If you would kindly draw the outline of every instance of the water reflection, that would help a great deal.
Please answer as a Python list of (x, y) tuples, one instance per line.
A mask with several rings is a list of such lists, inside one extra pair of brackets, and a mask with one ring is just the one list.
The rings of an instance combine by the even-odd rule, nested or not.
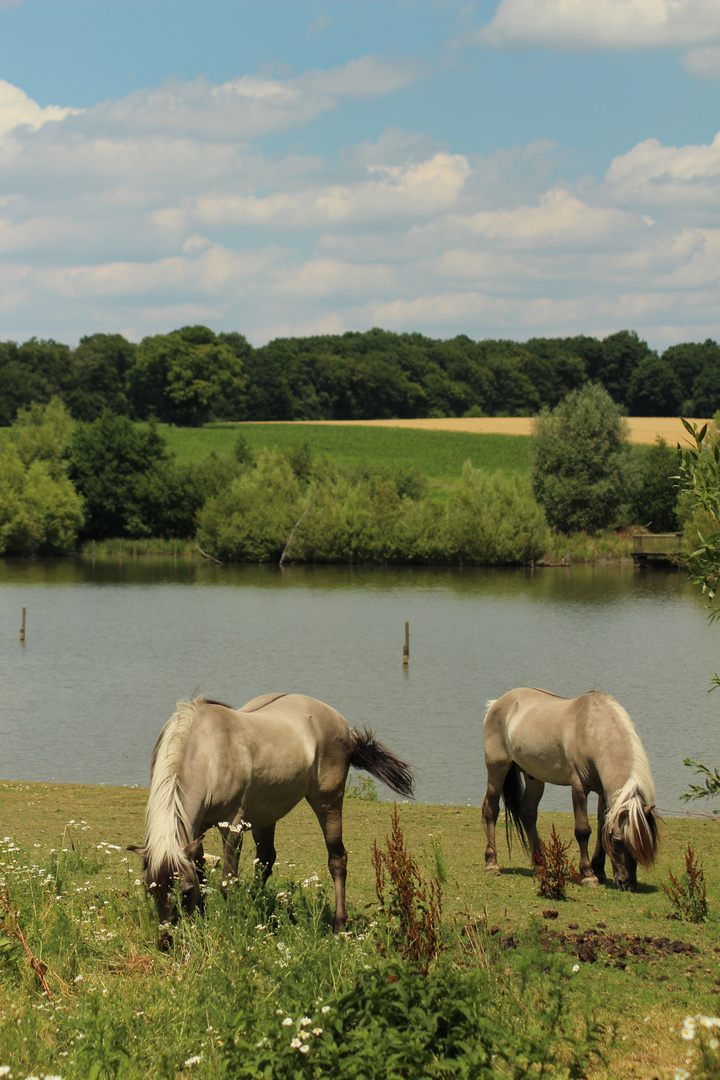
[[(237, 705), (270, 689), (304, 692), (331, 702), (355, 724), (370, 724), (386, 742), (416, 765), (420, 800), (480, 804), (484, 791), (482, 723), (485, 701), (517, 685), (541, 685), (570, 696), (594, 687), (612, 692), (631, 713), (649, 755), (663, 810), (681, 810), (677, 797), (690, 778), (682, 757), (720, 758), (720, 698), (706, 694), (711, 674), (719, 667), (720, 628), (709, 628), (701, 600), (672, 572), (637, 573), (628, 564), (529, 570), (385, 567), (225, 566), (181, 555), (176, 560), (139, 557), (120, 560), (0, 561), (0, 777), (145, 785), (153, 740), (178, 699), (200, 690)], [(549, 788), (542, 806), (569, 809), (569, 793)], [(410, 621), (411, 655), (408, 670), (401, 663), (405, 620)], [(27, 643), (18, 643), (22, 606), (28, 607)]]

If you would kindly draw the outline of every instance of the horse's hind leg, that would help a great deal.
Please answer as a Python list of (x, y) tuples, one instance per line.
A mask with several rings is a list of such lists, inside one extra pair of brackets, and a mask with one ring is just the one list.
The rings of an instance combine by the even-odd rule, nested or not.
[(487, 840), (485, 852), (485, 872), (499, 872), (496, 844), (496, 824), (500, 805), (500, 801), (503, 785), (507, 771), (507, 767), (503, 765), (502, 769), (488, 766), (488, 780), (486, 792), (482, 806), (482, 814)]
[(579, 869), (582, 885), (595, 886), (599, 884), (598, 879), (595, 874), (588, 855), (588, 844), (591, 832), (587, 811), (587, 795), (581, 784), (578, 782), (572, 785), (572, 797), (575, 822), (575, 836), (578, 843), (580, 852)]
[(544, 792), (545, 784), (525, 773), (525, 790), (520, 809), (520, 819), (526, 834), (529, 849), (534, 863), (541, 856), (541, 846), (537, 830), (537, 821), (538, 807)]
[(274, 840), (276, 825), (274, 823), (265, 827), (251, 829), (256, 848), (256, 870), (261, 874), (261, 885), (265, 885), (272, 872), (276, 857), (276, 852)]
[(334, 885), (335, 901), (335, 910), (334, 933), (339, 934), (344, 928), (347, 920), (346, 895), (347, 854), (342, 837), (342, 816), (343, 790), (339, 796), (330, 801), (318, 799), (317, 801), (308, 796), (308, 801), (316, 815), (324, 835), (328, 856), (328, 868)]

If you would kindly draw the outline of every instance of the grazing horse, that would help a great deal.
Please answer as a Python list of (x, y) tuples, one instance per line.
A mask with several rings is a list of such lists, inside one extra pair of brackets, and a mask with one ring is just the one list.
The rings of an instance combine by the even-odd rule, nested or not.
[(177, 917), (173, 895), (175, 883), (180, 887), (184, 909), (189, 912), (201, 905), (202, 841), (206, 829), (217, 825), (224, 842), (223, 877), (237, 876), (243, 831), (251, 828), (263, 885), (271, 874), (276, 855), (274, 837), (276, 823), (305, 797), (315, 813), (324, 835), (335, 894), (335, 934), (346, 924), (345, 888), (347, 855), (342, 839), (342, 806), (349, 765), (369, 772), (401, 796), (412, 797), (413, 779), (408, 767), (369, 732), (352, 729), (338, 712), (326, 704), (306, 696), (275, 693), (256, 697), (238, 711), (205, 697), (181, 703), (160, 732), (152, 754), (150, 794), (145, 816), (145, 841), (143, 847), (129, 847), (143, 857), (146, 884), (155, 897), (161, 924)]
[[(571, 787), (576, 837), (580, 851), (579, 871), (583, 885), (596, 885), (605, 879), (605, 853), (611, 857), (615, 887), (635, 890), (637, 883), (637, 862), (647, 869), (655, 860), (658, 838), (658, 820), (654, 810), (655, 790), (647, 757), (628, 714), (612, 697), (600, 692), (590, 692), (569, 700), (544, 690), (524, 687), (510, 691), (489, 704), (484, 721), (484, 746), (488, 783), (483, 805), (483, 818), (487, 836), (486, 871), (498, 871), (495, 831), (501, 793), (507, 810), (506, 828), (514, 826), (526, 851), (529, 845), (534, 862), (542, 855), (536, 826), (538, 806), (546, 783)], [(591, 832), (587, 811), (587, 794), (592, 791), (598, 794), (598, 832), (592, 861), (588, 855), (588, 842)]]

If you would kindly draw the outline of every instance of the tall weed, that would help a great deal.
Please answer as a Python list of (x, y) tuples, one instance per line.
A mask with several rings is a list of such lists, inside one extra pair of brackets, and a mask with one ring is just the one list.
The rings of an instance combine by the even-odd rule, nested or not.
[(692, 846), (689, 842), (684, 856), (685, 864), (685, 873), (682, 878), (677, 878), (669, 869), (669, 884), (662, 883), (662, 887), (675, 909), (675, 917), (681, 920), (696, 923), (703, 922), (708, 916), (708, 907), (706, 891), (706, 883), (702, 864), (697, 858)]

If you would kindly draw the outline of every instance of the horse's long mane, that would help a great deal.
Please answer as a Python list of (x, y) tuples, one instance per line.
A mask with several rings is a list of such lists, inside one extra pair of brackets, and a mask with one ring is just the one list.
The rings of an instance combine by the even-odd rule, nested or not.
[(184, 868), (192, 872), (192, 865), (184, 849), (191, 839), (191, 827), (183, 803), (181, 786), (178, 774), (190, 729), (195, 719), (198, 705), (205, 703), (205, 699), (194, 699), (189, 702), (177, 702), (176, 711), (163, 728), (156, 741), (151, 760), (151, 788), (145, 816), (145, 843), (140, 852), (144, 857), (149, 878), (153, 880)]
[(622, 830), (625, 845), (634, 859), (644, 868), (648, 868), (655, 859), (658, 841), (658, 822), (654, 809), (656, 794), (648, 759), (631, 719), (623, 707), (612, 698), (606, 695), (606, 701), (629, 741), (631, 754), (630, 775), (621, 788), (617, 790), (608, 805), (602, 839), (606, 850), (610, 855), (610, 842), (613, 830), (618, 826)]

